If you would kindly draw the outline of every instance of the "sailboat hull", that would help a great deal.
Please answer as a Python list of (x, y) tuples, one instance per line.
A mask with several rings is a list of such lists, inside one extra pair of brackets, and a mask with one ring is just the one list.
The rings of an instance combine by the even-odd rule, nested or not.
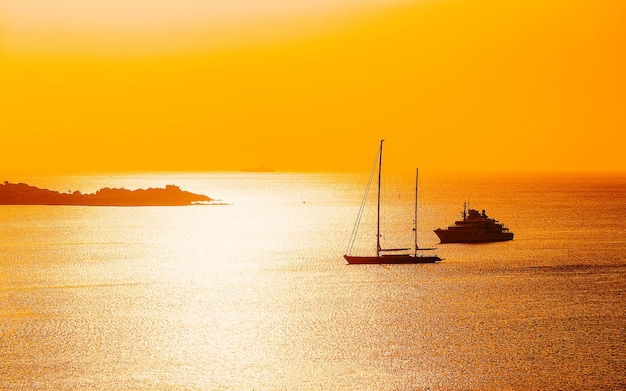
[(406, 254), (389, 254), (391, 255), (367, 256), (356, 256), (344, 255), (344, 257), (349, 264), (406, 264), (429, 263), (434, 263), (442, 260), (437, 256), (417, 256)]

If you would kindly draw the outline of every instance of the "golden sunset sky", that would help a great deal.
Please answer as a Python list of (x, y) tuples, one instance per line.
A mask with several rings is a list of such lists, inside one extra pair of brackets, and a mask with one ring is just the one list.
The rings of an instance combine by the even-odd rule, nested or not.
[(118, 171), (223, 171), (263, 165), (281, 171), (369, 171), (380, 138), (386, 138), (387, 161), (396, 166), (417, 166), (429, 170), (581, 170), (626, 171), (626, 1), (619, 0), (189, 0), (0, 0), (0, 130), (2, 135), (1, 172), (82, 173)]

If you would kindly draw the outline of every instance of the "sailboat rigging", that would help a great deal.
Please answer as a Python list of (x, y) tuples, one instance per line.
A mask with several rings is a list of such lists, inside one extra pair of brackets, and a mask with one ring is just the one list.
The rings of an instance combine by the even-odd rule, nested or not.
[(358, 227), (364, 210), (365, 202), (371, 183), (372, 176), (371, 174), (362, 203), (360, 208), (347, 251), (344, 257), (349, 264), (389, 264), (412, 263), (434, 263), (442, 260), (436, 255), (421, 254), (420, 251), (429, 250), (435, 250), (431, 248), (427, 249), (426, 248), (420, 249), (418, 245), (417, 234), (417, 205), (418, 183), (418, 170), (416, 170), (415, 200), (414, 233), (414, 250), (413, 254), (405, 253), (396, 253), (399, 251), (407, 251), (411, 248), (400, 248), (382, 249), (380, 240), (381, 236), (380, 230), (381, 190), (383, 140), (381, 139), (377, 157), (378, 163), (377, 210), (377, 226), (376, 255), (365, 256), (357, 255), (350, 255), (358, 231)]

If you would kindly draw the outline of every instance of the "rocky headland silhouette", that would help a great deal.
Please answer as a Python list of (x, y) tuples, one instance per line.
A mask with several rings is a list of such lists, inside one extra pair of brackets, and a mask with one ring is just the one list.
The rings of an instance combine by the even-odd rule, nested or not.
[(89, 206), (180, 206), (198, 204), (205, 204), (213, 201), (210, 197), (181, 190), (177, 185), (168, 185), (164, 188), (154, 188), (131, 190), (120, 188), (103, 188), (93, 193), (83, 194), (79, 191), (65, 193), (39, 188), (23, 183), (16, 184), (5, 181), (0, 187), (0, 205), (66, 205)]

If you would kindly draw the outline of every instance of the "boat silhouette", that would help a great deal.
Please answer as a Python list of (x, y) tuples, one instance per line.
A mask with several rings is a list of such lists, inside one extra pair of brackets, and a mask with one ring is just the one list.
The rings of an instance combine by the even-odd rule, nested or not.
[(513, 239), (514, 234), (507, 228), (496, 220), (487, 216), (484, 209), (481, 213), (477, 210), (468, 208), (465, 202), (462, 214), (462, 220), (455, 221), (454, 225), (451, 225), (444, 229), (439, 228), (433, 231), (439, 238), (441, 243), (467, 243), (490, 242), (507, 241)]
[[(418, 169), (416, 169), (415, 192), (415, 211), (413, 231), (414, 231), (414, 244), (413, 253), (407, 253), (411, 248), (389, 248), (385, 249), (381, 247), (380, 220), (381, 190), (382, 158), (383, 144), (384, 140), (381, 139), (377, 157), (378, 163), (377, 210), (376, 255), (350, 255), (355, 240), (365, 203), (362, 203), (351, 237), (348, 249), (344, 257), (349, 264), (392, 264), (415, 263), (434, 263), (442, 260), (441, 258), (433, 254), (425, 253), (425, 251), (433, 251), (433, 248), (419, 248), (417, 240), (417, 205), (418, 183)], [(374, 171), (372, 171), (365, 194), (364, 199), (366, 198)]]

